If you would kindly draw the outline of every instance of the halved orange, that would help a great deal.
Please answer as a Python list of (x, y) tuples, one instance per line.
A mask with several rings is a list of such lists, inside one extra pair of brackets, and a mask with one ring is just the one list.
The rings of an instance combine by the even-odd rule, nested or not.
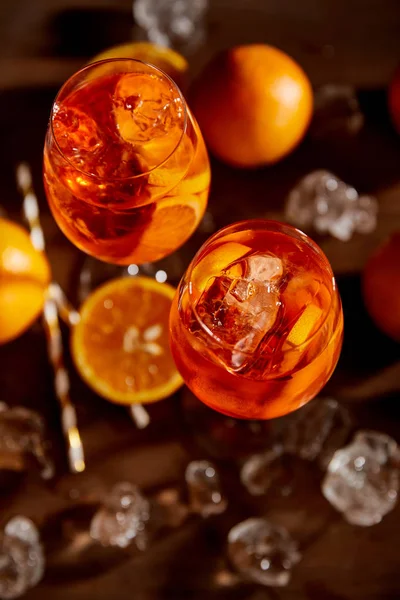
[(19, 336), (32, 324), (42, 311), (48, 284), (51, 276), (49, 263), (45, 255), (34, 248), (27, 231), (15, 223), (5, 218), (0, 218), (0, 344), (5, 343)]
[(176, 369), (169, 347), (168, 323), (170, 308), (175, 289), (168, 284), (158, 282), (150, 278), (141, 277), (123, 277), (111, 280), (94, 291), (86, 300), (80, 310), (80, 322), (73, 328), (71, 340), (71, 350), (75, 365), (83, 380), (100, 395), (113, 402), (128, 405), (137, 403), (144, 404), (158, 401), (171, 395), (184, 383)]
[(107, 49), (95, 56), (90, 63), (113, 58), (134, 58), (151, 64), (159, 68), (168, 74), (179, 86), (184, 82), (184, 76), (188, 69), (188, 62), (183, 56), (170, 48), (166, 48), (149, 42), (128, 42)]

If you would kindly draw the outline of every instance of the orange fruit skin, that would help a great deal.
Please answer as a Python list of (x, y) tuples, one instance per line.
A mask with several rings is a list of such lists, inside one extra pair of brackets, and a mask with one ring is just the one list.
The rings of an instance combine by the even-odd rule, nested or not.
[(391, 115), (392, 121), (398, 133), (400, 133), (400, 66), (396, 71), (389, 87), (388, 94), (388, 101), (389, 111)]
[(368, 312), (379, 329), (395, 340), (400, 341), (400, 232), (396, 232), (372, 254), (366, 265), (363, 275), (363, 295)]
[(237, 167), (256, 167), (277, 162), (291, 151), (300, 142), (306, 131), (312, 116), (313, 108), (313, 95), (310, 81), (300, 66), (290, 57), (278, 49), (271, 46), (259, 44), (235, 47), (216, 56), (206, 67), (189, 91), (189, 102), (196, 117), (211, 152), (224, 162)]
[(27, 231), (18, 225), (4, 218), (0, 218), (0, 345), (17, 337), (31, 325), (41, 312), (43, 307), (46, 289), (50, 281), (51, 274), (49, 264), (45, 255), (34, 248)]
[(129, 42), (117, 45), (109, 48), (103, 51), (90, 60), (90, 63), (113, 58), (133, 58), (153, 65), (164, 71), (168, 75), (176, 82), (178, 86), (183, 86), (185, 82), (185, 76), (188, 70), (188, 62), (184, 57), (174, 50), (167, 48), (148, 42)]

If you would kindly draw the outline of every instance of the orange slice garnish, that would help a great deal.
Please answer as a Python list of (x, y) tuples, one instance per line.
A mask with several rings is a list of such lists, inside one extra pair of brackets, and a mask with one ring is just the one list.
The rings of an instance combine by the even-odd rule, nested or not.
[(286, 341), (295, 346), (299, 346), (306, 342), (310, 335), (313, 331), (322, 314), (322, 309), (314, 304), (309, 304), (304, 310), (290, 331), (286, 339)]
[(209, 170), (204, 170), (203, 172), (190, 176), (185, 177), (174, 189), (174, 192), (181, 194), (196, 194), (201, 193), (207, 191), (210, 185), (210, 179), (211, 179)]
[(194, 267), (191, 274), (191, 282), (196, 291), (203, 292), (208, 281), (213, 277), (219, 276), (229, 265), (237, 261), (246, 255), (251, 249), (250, 247), (238, 242), (227, 242), (210, 251), (210, 253), (203, 257), (199, 264)]
[(140, 243), (135, 251), (135, 261), (141, 264), (150, 260), (154, 261), (172, 252), (184, 243), (194, 231), (203, 216), (207, 202), (207, 193), (197, 195), (169, 197), (156, 204), (156, 208), (151, 217), (151, 221), (146, 227), (141, 235)]
[(83, 380), (97, 393), (110, 401), (121, 404), (150, 403), (166, 398), (175, 392), (183, 383), (173, 361), (169, 347), (168, 322), (171, 303), (176, 290), (171, 286), (146, 277), (122, 277), (108, 282), (89, 296), (80, 309), (80, 322), (72, 328), (71, 349), (74, 362)]

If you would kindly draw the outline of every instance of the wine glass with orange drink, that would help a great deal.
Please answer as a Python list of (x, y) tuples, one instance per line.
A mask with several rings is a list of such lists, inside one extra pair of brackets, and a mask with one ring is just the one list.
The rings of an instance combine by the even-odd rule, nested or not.
[(170, 321), (171, 348), (177, 367), (190, 390), (204, 403), (213, 409), (234, 418), (258, 420), (275, 418), (298, 409), (317, 395), (330, 377), (339, 357), (343, 334), (343, 316), (340, 298), (329, 262), (319, 247), (302, 232), (288, 225), (272, 221), (254, 220), (237, 223), (221, 229), (203, 245), (192, 261), (178, 288), (171, 310)]
[[(47, 199), (57, 224), (74, 245), (95, 258), (118, 265), (137, 265), (159, 260), (175, 251), (192, 235), (205, 212), (210, 184), (210, 170), (207, 152), (199, 129), (178, 87), (166, 74), (156, 67), (134, 59), (109, 59), (88, 65), (69, 79), (60, 90), (53, 104), (44, 150), (44, 180)], [(182, 382), (175, 369), (168, 349), (168, 311), (174, 290), (169, 286), (143, 277), (112, 280), (96, 290), (80, 309), (81, 318), (72, 333), (72, 350), (79, 372), (92, 388), (109, 400), (125, 404), (151, 402), (171, 394)]]

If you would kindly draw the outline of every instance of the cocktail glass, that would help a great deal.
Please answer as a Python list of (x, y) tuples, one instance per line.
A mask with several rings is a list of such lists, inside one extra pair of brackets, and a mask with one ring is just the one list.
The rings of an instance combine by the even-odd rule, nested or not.
[(206, 208), (210, 178), (209, 160), (200, 131), (175, 83), (164, 73), (155, 67), (133, 59), (111, 59), (89, 65), (71, 77), (60, 90), (53, 105), (44, 150), (44, 183), (50, 208), (60, 228), (77, 247), (100, 260), (120, 265), (139, 264), (155, 261), (167, 256), (183, 244), (197, 228)]
[(340, 354), (343, 332), (343, 317), (340, 298), (329, 262), (319, 247), (302, 232), (288, 225), (272, 221), (254, 220), (237, 223), (224, 228), (209, 239), (195, 256), (181, 282), (173, 303), (170, 316), (171, 349), (178, 369), (190, 390), (209, 407), (234, 418), (258, 420), (274, 418), (294, 411), (315, 397), (331, 376)]
[(207, 204), (210, 176), (208, 155), (199, 129), (178, 87), (165, 73), (153, 66), (134, 59), (112, 59), (90, 64), (71, 77), (60, 90), (53, 104), (44, 150), (44, 180), (46, 193), (52, 213), (60, 228), (73, 244), (96, 259), (116, 265), (128, 266), (127, 272), (132, 274), (132, 268), (162, 259), (176, 250), (191, 236), (202, 218)]

